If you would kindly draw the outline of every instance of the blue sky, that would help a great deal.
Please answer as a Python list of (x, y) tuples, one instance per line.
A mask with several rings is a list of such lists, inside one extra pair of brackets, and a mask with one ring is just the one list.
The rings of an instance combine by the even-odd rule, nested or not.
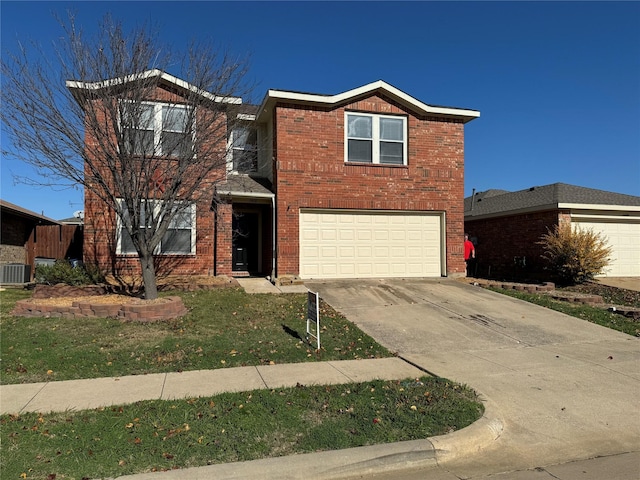
[[(163, 38), (179, 50), (193, 39), (210, 39), (226, 46), (232, 53), (252, 55), (250, 76), (258, 85), (253, 101), (258, 103), (268, 88), (335, 94), (381, 79), (425, 103), (479, 110), (482, 116), (468, 124), (465, 131), (465, 195), (493, 188), (513, 191), (558, 182), (640, 196), (640, 2), (170, 2), (12, 2), (4, 0), (0, 3), (2, 52), (15, 48), (17, 40), (34, 39), (46, 45), (62, 33), (52, 13), (64, 14), (69, 8), (76, 10), (78, 21), (87, 32), (93, 30), (107, 11), (130, 27), (148, 22), (158, 27)], [(82, 191), (54, 191), (14, 184), (12, 173), (25, 173), (23, 165), (2, 161), (0, 198), (54, 218), (65, 218), (82, 208)]]

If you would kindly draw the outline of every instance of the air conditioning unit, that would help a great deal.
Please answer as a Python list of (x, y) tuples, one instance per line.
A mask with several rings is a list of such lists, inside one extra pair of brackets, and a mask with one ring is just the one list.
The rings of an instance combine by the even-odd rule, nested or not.
[(0, 284), (17, 284), (28, 283), (30, 280), (31, 269), (30, 265), (22, 264), (4, 264), (0, 266)]

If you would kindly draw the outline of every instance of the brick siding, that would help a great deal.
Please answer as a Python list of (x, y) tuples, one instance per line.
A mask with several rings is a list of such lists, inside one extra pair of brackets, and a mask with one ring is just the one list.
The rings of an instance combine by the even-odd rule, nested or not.
[[(476, 251), (478, 276), (504, 279), (527, 280), (545, 279), (546, 274), (544, 261), (541, 257), (543, 250), (539, 242), (548, 229), (552, 230), (560, 222), (570, 221), (569, 213), (556, 210), (549, 211), (529, 213), (488, 219), (470, 220), (465, 221), (465, 230), (473, 240), (477, 239)], [(525, 258), (523, 265), (521, 260)]]
[[(463, 257), (463, 213), (464, 125), (460, 122), (418, 117), (392, 101), (379, 95), (371, 96), (334, 109), (309, 108), (288, 104), (277, 104), (274, 115), (275, 129), (274, 147), (277, 157), (275, 181), (277, 208), (277, 276), (297, 275), (299, 271), (299, 212), (301, 208), (429, 211), (446, 213), (446, 238), (447, 274), (462, 274), (465, 267)], [(346, 164), (344, 157), (344, 120), (345, 110), (374, 113), (406, 115), (408, 120), (408, 166), (393, 166)]]

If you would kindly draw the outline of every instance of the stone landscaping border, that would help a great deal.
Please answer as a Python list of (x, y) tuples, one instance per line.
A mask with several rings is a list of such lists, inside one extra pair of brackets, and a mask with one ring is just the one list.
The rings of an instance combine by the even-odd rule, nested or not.
[(73, 301), (71, 306), (56, 305), (43, 302), (35, 302), (30, 299), (17, 301), (12, 315), (26, 317), (62, 318), (67, 319), (94, 318), (117, 318), (124, 321), (151, 322), (178, 318), (189, 313), (179, 296), (170, 296), (148, 302), (134, 298), (131, 302), (117, 303), (104, 303), (96, 302), (92, 303), (90, 299)]

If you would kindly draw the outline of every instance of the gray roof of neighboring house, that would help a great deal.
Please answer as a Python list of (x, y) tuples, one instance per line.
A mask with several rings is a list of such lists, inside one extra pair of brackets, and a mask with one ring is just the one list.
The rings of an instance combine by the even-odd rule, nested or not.
[(489, 215), (495, 216), (524, 210), (532, 211), (556, 208), (561, 204), (571, 204), (640, 207), (640, 197), (560, 183), (549, 185), (532, 187), (528, 189), (512, 192), (501, 190), (492, 190), (476, 193), (475, 196), (465, 198), (464, 202), (465, 212), (465, 218)]
[(59, 224), (60, 222), (45, 216), (24, 208), (4, 200), (0, 200), (0, 205), (1, 209), (22, 217), (32, 219), (30, 220), (40, 221), (51, 224)]

